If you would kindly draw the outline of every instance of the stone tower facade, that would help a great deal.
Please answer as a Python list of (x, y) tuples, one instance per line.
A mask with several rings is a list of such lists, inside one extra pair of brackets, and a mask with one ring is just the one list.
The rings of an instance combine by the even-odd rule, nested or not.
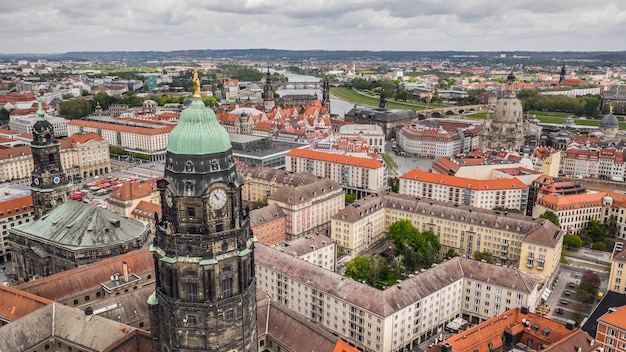
[(326, 76), (323, 81), (322, 84), (322, 105), (326, 108), (328, 113), (330, 113), (330, 88), (328, 76)]
[(271, 75), (268, 68), (266, 75), (266, 82), (264, 86), (262, 96), (264, 103), (264, 112), (271, 112), (276, 106), (274, 95), (274, 87), (273, 87)]
[(66, 202), (69, 196), (69, 187), (67, 177), (62, 167), (60, 155), (60, 145), (58, 141), (54, 136), (53, 126), (45, 117), (45, 112), (42, 107), (41, 97), (39, 97), (37, 114), (38, 120), (33, 127), (33, 139), (31, 146), (34, 168), (31, 174), (32, 181), (30, 187), (33, 200), (34, 219), (38, 219), (57, 206)]
[(243, 176), (235, 169), (228, 132), (218, 123), (215, 114), (202, 103), (198, 89), (193, 102), (181, 115), (179, 123), (169, 136), (164, 177), (157, 182), (161, 193), (162, 217), (158, 222), (153, 248), (156, 276), (156, 291), (149, 299), (153, 348), (154, 352), (195, 351), (257, 351), (257, 335), (254, 262), (253, 250), (255, 239), (250, 230), (249, 209), (243, 207), (242, 196)]
[(520, 100), (516, 98), (515, 77), (512, 72), (507, 79), (503, 96), (496, 102), (493, 113), (493, 119), (487, 116), (484, 123), (480, 138), (481, 149), (489, 149), (501, 147), (510, 150), (517, 150), (525, 144), (525, 137), (534, 133), (531, 129), (530, 122), (523, 120), (523, 108)]

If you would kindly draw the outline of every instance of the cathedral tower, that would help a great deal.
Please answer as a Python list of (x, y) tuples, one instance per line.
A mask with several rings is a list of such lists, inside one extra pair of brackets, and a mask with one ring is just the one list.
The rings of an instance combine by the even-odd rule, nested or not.
[(38, 219), (57, 206), (67, 201), (69, 189), (67, 177), (63, 170), (60, 155), (60, 145), (58, 141), (54, 136), (54, 130), (52, 125), (45, 117), (45, 112), (42, 107), (41, 95), (38, 98), (38, 108), (37, 112), (38, 120), (33, 127), (33, 139), (31, 146), (34, 168), (31, 174), (32, 181), (30, 186), (33, 202), (34, 218)]
[(194, 99), (190, 106), (182, 112), (179, 122), (169, 136), (164, 177), (157, 182), (161, 193), (162, 217), (158, 222), (154, 243), (151, 248), (155, 257), (156, 291), (149, 299), (152, 337), (154, 352), (197, 351), (256, 351), (257, 334), (253, 245), (256, 240), (250, 231), (249, 210), (242, 205), (243, 176), (235, 170), (228, 132), (218, 123), (213, 111), (205, 107), (200, 98), (199, 82), (194, 71)]
[(266, 75), (266, 82), (264, 86), (262, 96), (264, 103), (264, 112), (271, 112), (275, 107), (274, 89), (270, 72), (268, 67)]
[(328, 113), (330, 113), (330, 89), (328, 76), (325, 76), (325, 77), (322, 83), (322, 105), (326, 108)]

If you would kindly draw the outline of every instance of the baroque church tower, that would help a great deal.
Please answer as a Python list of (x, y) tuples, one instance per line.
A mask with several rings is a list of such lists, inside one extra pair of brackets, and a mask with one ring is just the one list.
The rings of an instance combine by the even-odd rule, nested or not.
[(327, 75), (326, 75), (323, 80), (322, 85), (322, 105), (326, 108), (328, 113), (330, 113), (330, 92), (329, 79)]
[(268, 67), (266, 75), (266, 82), (263, 89), (262, 96), (264, 103), (264, 112), (270, 112), (274, 109), (276, 105), (274, 95), (274, 89), (270, 72)]
[(45, 112), (42, 107), (41, 95), (38, 98), (37, 122), (33, 125), (33, 139), (31, 146), (34, 168), (31, 174), (32, 181), (30, 187), (33, 200), (34, 219), (38, 219), (57, 206), (66, 202), (69, 196), (69, 187), (67, 177), (62, 167), (60, 155), (60, 145), (58, 141), (54, 136), (54, 132), (52, 124), (45, 117)]
[(194, 101), (182, 113), (178, 124), (170, 134), (167, 149), (164, 178), (157, 183), (161, 194), (162, 218), (157, 220), (156, 236), (151, 249), (154, 255), (156, 276), (156, 292), (148, 298), (154, 352), (195, 351), (257, 351), (257, 329), (253, 246), (256, 240), (250, 230), (249, 209), (243, 207), (242, 194), (243, 176), (236, 171), (232, 155), (232, 148), (227, 131), (219, 124), (213, 111), (205, 107), (200, 97), (199, 81), (194, 71)]

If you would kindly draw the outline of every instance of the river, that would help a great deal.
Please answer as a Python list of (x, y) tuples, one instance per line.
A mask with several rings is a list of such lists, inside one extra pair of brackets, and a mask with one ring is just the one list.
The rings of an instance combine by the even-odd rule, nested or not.
[[(355, 106), (353, 103), (338, 99), (334, 96), (331, 95), (331, 113), (342, 117)], [(321, 88), (317, 89), (283, 89), (281, 88), (276, 91), (280, 96), (302, 94), (317, 94), (319, 101), (322, 97), (322, 92)], [(286, 77), (292, 82), (319, 82), (321, 79), (317, 77), (290, 73), (282, 71), (277, 71)], [(270, 68), (270, 72), (272, 73), (275, 71)]]

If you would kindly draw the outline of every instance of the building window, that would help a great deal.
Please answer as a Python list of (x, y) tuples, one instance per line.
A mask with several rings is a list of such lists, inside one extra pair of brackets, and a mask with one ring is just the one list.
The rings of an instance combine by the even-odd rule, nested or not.
[(222, 298), (227, 298), (232, 297), (232, 278), (227, 278), (229, 279), (224, 279), (221, 284), (222, 286)]
[(191, 217), (195, 217), (195, 208), (191, 207), (187, 207), (187, 216)]
[(185, 283), (185, 289), (187, 293), (187, 301), (190, 302), (197, 302), (197, 284), (195, 283)]
[(226, 311), (225, 316), (226, 320), (232, 320), (234, 316), (234, 312), (233, 309), (231, 309)]

